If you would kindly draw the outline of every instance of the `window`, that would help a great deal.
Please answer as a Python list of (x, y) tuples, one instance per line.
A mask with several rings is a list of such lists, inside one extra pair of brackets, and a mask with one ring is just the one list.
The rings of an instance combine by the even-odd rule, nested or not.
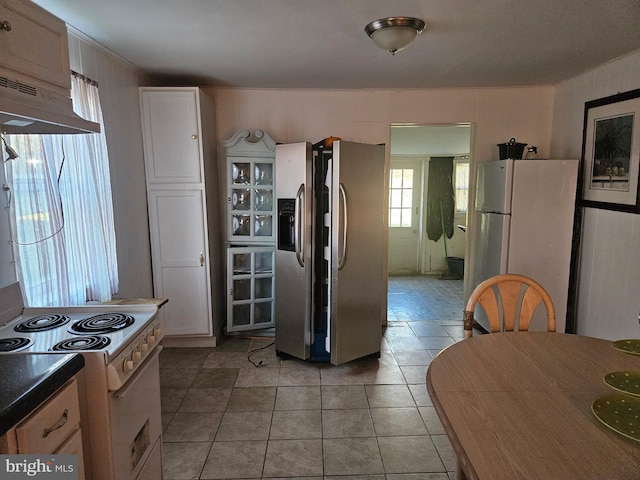
[(456, 213), (466, 213), (468, 208), (469, 176), (469, 167), (468, 156), (466, 156), (461, 158), (457, 156), (454, 160), (454, 180), (453, 178), (455, 197), (455, 203)]
[(92, 301), (107, 301), (116, 292), (118, 287), (114, 224), (108, 157), (98, 93), (97, 84), (79, 75), (72, 77), (72, 96), (75, 110), (80, 116), (101, 124), (101, 133), (72, 135), (6, 135), (5, 140), (18, 152), (19, 158), (4, 162), (9, 190), (11, 234), (17, 255), (17, 273), (26, 295), (26, 303), (30, 306), (77, 305)]
[(389, 223), (389, 227), (412, 227), (412, 218), (414, 186), (414, 168), (392, 168), (390, 174), (390, 188)]

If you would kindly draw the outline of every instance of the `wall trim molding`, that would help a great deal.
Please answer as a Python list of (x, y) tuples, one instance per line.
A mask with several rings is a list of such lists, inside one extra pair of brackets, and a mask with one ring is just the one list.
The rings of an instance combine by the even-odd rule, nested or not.
[(140, 74), (140, 69), (134, 64), (130, 61), (106, 47), (92, 38), (71, 25), (67, 24), (68, 35), (75, 37), (80, 40), (86, 43), (105, 54), (124, 64), (128, 67), (133, 69)]

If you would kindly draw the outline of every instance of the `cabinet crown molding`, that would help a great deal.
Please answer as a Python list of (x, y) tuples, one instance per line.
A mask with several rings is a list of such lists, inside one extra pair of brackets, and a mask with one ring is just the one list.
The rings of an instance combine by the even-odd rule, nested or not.
[(270, 152), (275, 158), (275, 149), (276, 143), (267, 132), (260, 130), (255, 130), (253, 134), (257, 141), (250, 141), (251, 133), (248, 129), (240, 129), (230, 138), (222, 143), (225, 147), (228, 156), (259, 156), (263, 157)]

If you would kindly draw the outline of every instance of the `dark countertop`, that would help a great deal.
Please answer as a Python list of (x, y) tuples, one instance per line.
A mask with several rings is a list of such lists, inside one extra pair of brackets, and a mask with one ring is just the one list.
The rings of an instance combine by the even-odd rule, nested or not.
[(55, 354), (0, 354), (0, 435), (2, 435), (25, 417), (85, 366), (84, 357), (80, 354)]

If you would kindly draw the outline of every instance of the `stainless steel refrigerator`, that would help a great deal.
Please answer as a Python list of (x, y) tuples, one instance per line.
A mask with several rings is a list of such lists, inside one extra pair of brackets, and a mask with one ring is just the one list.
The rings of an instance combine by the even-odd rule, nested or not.
[[(475, 266), (474, 287), (484, 280), (497, 274), (514, 273), (526, 275), (538, 281), (550, 294), (555, 306), (558, 332), (565, 332), (574, 209), (577, 183), (578, 160), (518, 160), (509, 159), (478, 164), (475, 209), (479, 216), (478, 231), (474, 254)], [(542, 310), (534, 315), (531, 330), (546, 329)], [(475, 316), (482, 328), (488, 329), (488, 320), (479, 307)]]
[(277, 145), (275, 159), (277, 207), (275, 287), (275, 345), (277, 353), (313, 361), (328, 361), (336, 365), (369, 355), (380, 355), (380, 349), (383, 308), (387, 294), (384, 281), (385, 235), (384, 201), (385, 195), (385, 145), (368, 145), (339, 140), (328, 144), (301, 143)]

